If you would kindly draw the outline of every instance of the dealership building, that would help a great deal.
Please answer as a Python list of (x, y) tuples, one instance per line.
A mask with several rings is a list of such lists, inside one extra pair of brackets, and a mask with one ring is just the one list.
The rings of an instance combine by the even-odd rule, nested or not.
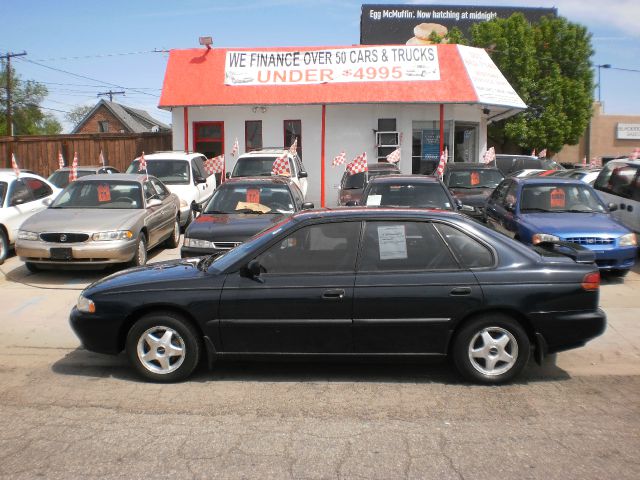
[(245, 49), (200, 48), (170, 51), (159, 107), (172, 111), (173, 145), (175, 150), (198, 151), (211, 158), (224, 153), (227, 172), (232, 169), (238, 156), (230, 154), (237, 139), (240, 153), (265, 147), (288, 147), (297, 139), (298, 152), (308, 173), (308, 200), (319, 206), (336, 206), (339, 185), (345, 166), (331, 167), (333, 157), (345, 151), (347, 162), (365, 152), (369, 163), (384, 161), (389, 153), (400, 147), (401, 156), (399, 167), (403, 173), (422, 173), (438, 159), (443, 148), (447, 148), (450, 161), (478, 161), (486, 150), (486, 128), (489, 123), (514, 115), (526, 107), (484, 50), (465, 46), (440, 44), (436, 45), (403, 45)]

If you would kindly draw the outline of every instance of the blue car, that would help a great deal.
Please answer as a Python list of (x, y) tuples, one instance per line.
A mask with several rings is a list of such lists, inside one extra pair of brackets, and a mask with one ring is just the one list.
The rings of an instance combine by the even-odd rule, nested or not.
[(484, 221), (494, 229), (528, 245), (534, 245), (547, 241), (566, 241), (579, 244), (594, 251), (599, 269), (622, 277), (633, 267), (637, 254), (637, 240), (635, 234), (613, 218), (609, 212), (617, 207), (614, 205), (606, 206), (600, 199), (592, 187), (578, 180), (553, 177), (534, 177), (530, 178), (508, 178), (499, 184), (486, 202)]

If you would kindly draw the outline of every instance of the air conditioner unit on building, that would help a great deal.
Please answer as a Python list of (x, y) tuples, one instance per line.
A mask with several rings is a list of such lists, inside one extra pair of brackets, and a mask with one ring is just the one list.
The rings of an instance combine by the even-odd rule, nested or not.
[(399, 133), (396, 131), (380, 131), (376, 133), (376, 143), (378, 147), (397, 147), (399, 144)]

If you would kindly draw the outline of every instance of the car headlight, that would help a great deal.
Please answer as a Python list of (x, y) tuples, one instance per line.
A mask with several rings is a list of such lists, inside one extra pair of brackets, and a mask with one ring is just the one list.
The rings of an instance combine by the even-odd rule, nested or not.
[(194, 238), (185, 238), (184, 241), (184, 246), (188, 247), (203, 248), (215, 248), (215, 243), (207, 240), (198, 239)]
[(95, 313), (96, 309), (95, 307), (95, 303), (91, 300), (85, 297), (81, 294), (78, 299), (76, 307), (78, 311), (86, 313)]
[(102, 241), (123, 240), (127, 240), (133, 238), (133, 232), (126, 230), (120, 230), (116, 231), (97, 232), (92, 235), (92, 241)]
[(629, 233), (622, 236), (618, 239), (619, 246), (623, 247), (626, 246), (637, 246), (637, 239), (635, 233)]
[(28, 240), (35, 241), (39, 240), (39, 234), (38, 234), (34, 232), (23, 230), (19, 230), (18, 233), (18, 239), (23, 240)]
[(543, 233), (537, 233), (532, 236), (532, 244), (536, 245), (542, 242), (550, 242), (559, 241), (560, 239), (559, 237), (554, 235)]

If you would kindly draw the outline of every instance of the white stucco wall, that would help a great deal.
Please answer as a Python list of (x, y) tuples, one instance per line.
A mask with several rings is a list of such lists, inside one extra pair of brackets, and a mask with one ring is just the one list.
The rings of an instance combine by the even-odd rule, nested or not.
[[(331, 161), (342, 149), (346, 152), (347, 162), (366, 150), (369, 163), (377, 162), (376, 138), (374, 132), (377, 128), (379, 118), (396, 118), (397, 128), (403, 135), (400, 167), (403, 173), (412, 173), (411, 149), (413, 121), (439, 121), (439, 104), (360, 104), (356, 105), (326, 105), (326, 170), (326, 206), (336, 206), (339, 184), (345, 167), (331, 167)], [(283, 144), (283, 120), (302, 120), (302, 159), (309, 176), (307, 199), (320, 207), (321, 189), (321, 117), (322, 107), (318, 105), (288, 106), (267, 106), (264, 113), (259, 107), (255, 113), (252, 106), (190, 107), (188, 111), (189, 133), (189, 148), (193, 150), (193, 123), (203, 121), (224, 121), (224, 145), (227, 170), (233, 169), (236, 160), (230, 154), (235, 138), (239, 140), (240, 154), (244, 153), (245, 120), (262, 120), (263, 145), (276, 147)], [(446, 105), (445, 110), (445, 121), (452, 120), (479, 123), (478, 135), (480, 156), (486, 151), (486, 122), (480, 108), (475, 105)], [(173, 149), (184, 150), (184, 108), (175, 108), (172, 113), (173, 131)]]

